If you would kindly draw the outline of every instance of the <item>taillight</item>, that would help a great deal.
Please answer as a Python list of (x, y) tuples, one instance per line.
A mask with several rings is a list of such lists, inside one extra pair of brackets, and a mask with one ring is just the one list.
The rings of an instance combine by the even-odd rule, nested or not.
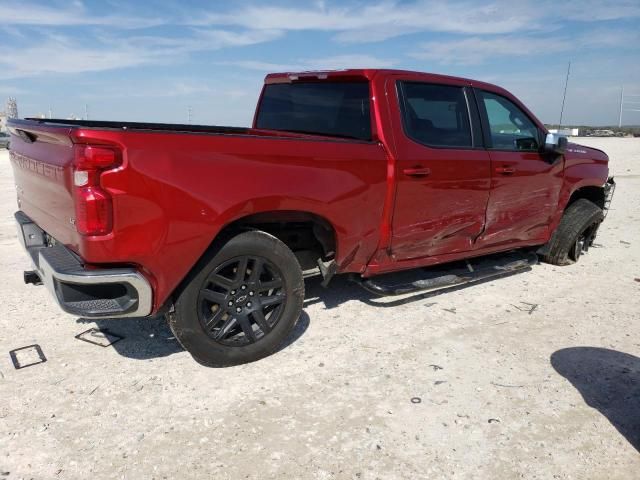
[(118, 166), (120, 162), (120, 157), (117, 150), (107, 147), (77, 145), (76, 150), (73, 176), (75, 212), (75, 223), (77, 231), (84, 235), (103, 235), (109, 233), (113, 226), (113, 214), (112, 199), (109, 193), (100, 187), (100, 176), (105, 170), (112, 169)]
[(75, 164), (77, 169), (85, 170), (88, 169), (102, 169), (113, 168), (118, 163), (117, 152), (113, 149), (105, 147), (87, 146), (80, 146), (76, 155), (76, 160)]

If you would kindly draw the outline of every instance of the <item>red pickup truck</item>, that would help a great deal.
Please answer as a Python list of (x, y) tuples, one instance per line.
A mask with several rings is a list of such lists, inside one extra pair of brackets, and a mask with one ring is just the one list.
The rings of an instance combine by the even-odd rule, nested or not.
[[(251, 128), (41, 119), (10, 120), (11, 158), (17, 188), (19, 237), (34, 262), (34, 270), (24, 272), (26, 283), (45, 284), (65, 311), (88, 318), (166, 315), (179, 342), (202, 364), (221, 366), (253, 361), (274, 352), (296, 324), (304, 299), (303, 271), (311, 259), (321, 271), (326, 285), (335, 273), (350, 273), (366, 287), (381, 294), (406, 292), (414, 288), (439, 288), (479, 278), (473, 275), (446, 273), (394, 289), (372, 278), (380, 274), (442, 264), (524, 248), (534, 249), (543, 260), (560, 265), (572, 263), (591, 245), (611, 198), (614, 182), (608, 178), (608, 156), (600, 150), (567, 143), (566, 138), (553, 136), (520, 101), (502, 88), (474, 80), (406, 71), (366, 69), (267, 75)], [(523, 263), (513, 262), (492, 271), (511, 271)]]

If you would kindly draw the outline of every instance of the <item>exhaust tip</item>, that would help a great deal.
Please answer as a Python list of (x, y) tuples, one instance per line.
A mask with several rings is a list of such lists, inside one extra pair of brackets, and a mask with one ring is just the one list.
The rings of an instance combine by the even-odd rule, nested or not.
[(40, 285), (42, 285), (42, 281), (39, 275), (36, 271), (23, 271), (23, 276), (25, 284)]

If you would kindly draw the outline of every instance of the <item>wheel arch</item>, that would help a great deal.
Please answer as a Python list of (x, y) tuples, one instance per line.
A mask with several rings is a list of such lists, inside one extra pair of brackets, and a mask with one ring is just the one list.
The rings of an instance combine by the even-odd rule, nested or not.
[(604, 186), (587, 185), (580, 187), (573, 191), (564, 207), (565, 210), (578, 199), (583, 198), (592, 202), (602, 209), (605, 207), (605, 190)]
[(221, 228), (216, 237), (232, 235), (237, 232), (249, 229), (258, 229), (274, 235), (282, 241), (294, 252), (301, 246), (307, 246), (303, 243), (310, 238), (299, 238), (302, 234), (311, 235), (322, 249), (323, 256), (331, 258), (336, 257), (338, 246), (338, 239), (336, 230), (333, 224), (324, 217), (314, 212), (303, 210), (268, 210), (242, 216), (227, 223)]
[(308, 210), (265, 210), (248, 214), (231, 216), (222, 222), (222, 226), (214, 232), (213, 238), (165, 301), (161, 310), (169, 308), (173, 301), (187, 285), (194, 272), (201, 268), (207, 255), (211, 251), (221, 247), (225, 242), (242, 231), (253, 230), (261, 230), (274, 236), (287, 245), (297, 256), (308, 247), (316, 247), (311, 249), (312, 255), (316, 255), (323, 260), (335, 259), (339, 246), (337, 230), (331, 222), (323, 216)]

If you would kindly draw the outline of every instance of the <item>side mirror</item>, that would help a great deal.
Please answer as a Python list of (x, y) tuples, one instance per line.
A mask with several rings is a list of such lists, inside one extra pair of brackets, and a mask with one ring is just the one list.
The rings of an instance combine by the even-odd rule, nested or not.
[(555, 153), (561, 155), (565, 153), (567, 147), (568, 141), (566, 137), (557, 135), (557, 134), (548, 133), (546, 136), (544, 150), (550, 153)]

